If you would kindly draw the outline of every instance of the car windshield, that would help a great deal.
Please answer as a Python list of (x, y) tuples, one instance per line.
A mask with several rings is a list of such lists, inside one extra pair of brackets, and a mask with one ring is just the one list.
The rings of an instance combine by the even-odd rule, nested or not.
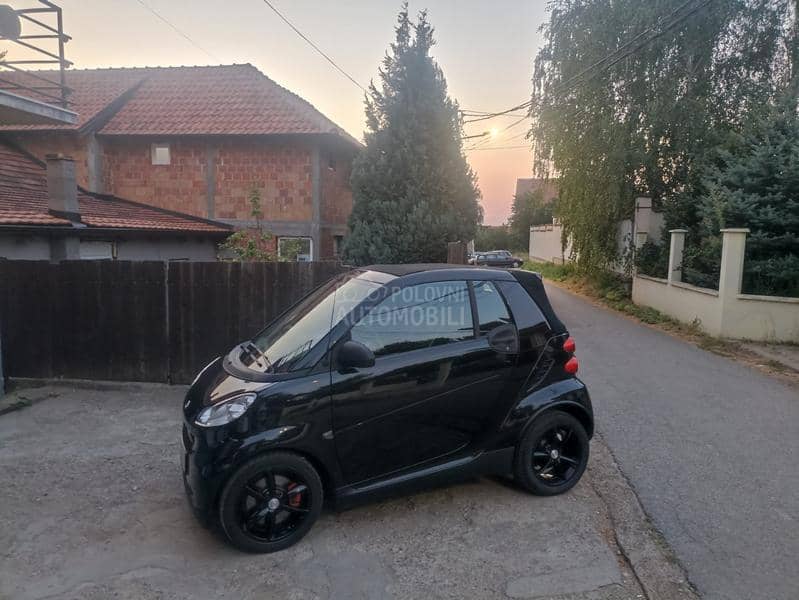
[[(263, 372), (279, 373), (291, 371), (328, 333), (337, 324), (372, 293), (380, 288), (381, 284), (361, 278), (356, 274), (335, 279), (319, 288), (278, 318), (252, 340), (252, 344), (256, 349)], [(257, 364), (253, 364), (248, 367), (253, 369)]]

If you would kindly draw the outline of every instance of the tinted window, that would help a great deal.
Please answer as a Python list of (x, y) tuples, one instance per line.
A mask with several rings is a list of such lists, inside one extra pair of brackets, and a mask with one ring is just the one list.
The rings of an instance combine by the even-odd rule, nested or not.
[(486, 282), (473, 282), (475, 296), (477, 313), (479, 320), (479, 333), (486, 333), (501, 325), (511, 323), (511, 319), (506, 306), (499, 292), (492, 282), (484, 281)]
[(455, 342), (473, 337), (473, 327), (468, 288), (464, 281), (453, 281), (410, 286), (396, 291), (376, 306), (351, 329), (351, 339), (363, 343), (378, 356), (391, 354)]
[(513, 312), (517, 328), (521, 331), (527, 328), (536, 326), (547, 321), (535, 302), (520, 284), (516, 282), (505, 281), (501, 281), (497, 283), (500, 290), (501, 289)]
[(327, 335), (331, 328), (348, 315), (354, 307), (380, 288), (379, 284), (350, 276), (345, 276), (339, 279), (328, 282), (309, 295), (282, 315), (252, 340), (262, 354), (264, 371), (277, 373), (290, 371)]

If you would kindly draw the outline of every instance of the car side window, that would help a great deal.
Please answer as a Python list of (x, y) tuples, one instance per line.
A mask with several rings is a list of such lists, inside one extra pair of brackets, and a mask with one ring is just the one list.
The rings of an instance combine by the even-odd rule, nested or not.
[(474, 337), (473, 323), (468, 288), (465, 281), (447, 281), (409, 286), (398, 290), (377, 305), (351, 328), (351, 340), (362, 343), (372, 350), (377, 357), (461, 341)]
[(496, 287), (491, 281), (475, 281), (473, 285), (477, 315), (479, 322), (479, 333), (484, 334), (501, 325), (512, 323), (510, 315), (503, 299)]

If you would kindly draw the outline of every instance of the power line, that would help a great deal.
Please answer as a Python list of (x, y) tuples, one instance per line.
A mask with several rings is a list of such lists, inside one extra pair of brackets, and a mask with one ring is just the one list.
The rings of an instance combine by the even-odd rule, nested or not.
[[(607, 70), (635, 53), (659, 37), (671, 30), (683, 21), (711, 3), (713, 0), (706, 0), (683, 15), (673, 20), (651, 36), (630, 50), (614, 57), (621, 52), (649, 33), (653, 31), (654, 27), (649, 27), (614, 51), (554, 88), (552, 93), (559, 93), (565, 91), (575, 82), (583, 76), (601, 65), (601, 69), (589, 76), (585, 81), (599, 73)], [(666, 16), (658, 20), (657, 27), (661, 26), (664, 22), (670, 19), (687, 7), (696, 0), (688, 0)], [(602, 65), (609, 60), (608, 64)]]
[(268, 0), (262, 0), (274, 13), (317, 52), (324, 58), (337, 70), (356, 86), (366, 93), (367, 89), (356, 80), (333, 60), (331, 57), (322, 50), (310, 39), (304, 34), (290, 21)]
[[(496, 135), (506, 132), (524, 122), (529, 116), (525, 115), (520, 118), (504, 128), (498, 131)], [(488, 146), (493, 138), (489, 137), (484, 140), (481, 140), (477, 142), (470, 148), (467, 150), (472, 150)]]
[(512, 113), (508, 113), (499, 115), (486, 111), (474, 111), (465, 109), (460, 111), (463, 116), (469, 117), (490, 116), (488, 117), (499, 116), (510, 117), (514, 118), (527, 116), (526, 114)]
[(464, 124), (482, 121), (496, 117), (503, 116), (518, 110), (523, 110), (529, 108), (532, 103), (532, 100), (530, 100), (505, 110), (493, 113), (487, 113), (483, 116), (481, 116), (466, 120), (464, 120)]
[(498, 150), (503, 150), (520, 149), (524, 148), (528, 149), (532, 148), (528, 145), (512, 145), (510, 146), (481, 147), (466, 149), (465, 148), (465, 152), (479, 151)]
[(138, 3), (177, 33), (191, 44), (216, 62), (222, 62), (220, 59), (200, 45), (170, 21), (159, 13), (152, 7), (142, 0), (137, 0)]
[[(709, 4), (713, 0), (707, 0), (690, 11), (669, 23), (662, 29), (628, 52), (623, 53), (624, 50), (665, 22), (674, 17), (696, 0), (688, 0), (666, 16), (659, 19), (656, 26), (649, 27), (615, 50), (555, 87), (554, 93), (566, 90), (571, 84), (609, 60), (613, 61), (600, 70), (606, 70), (634, 53), (655, 39), (663, 35), (680, 23)], [(477, 122), (508, 114), (516, 110), (528, 108), (532, 105), (532, 99), (509, 109), (492, 113), (481, 111), (462, 111), (462, 114), (470, 116), (477, 115), (475, 118), (464, 120), (465, 124)]]

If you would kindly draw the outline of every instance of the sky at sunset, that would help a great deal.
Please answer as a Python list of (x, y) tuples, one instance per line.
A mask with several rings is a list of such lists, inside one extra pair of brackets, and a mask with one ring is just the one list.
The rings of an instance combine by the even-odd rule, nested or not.
[[(65, 32), (73, 37), (65, 52), (76, 68), (251, 63), (275, 81), (305, 98), (360, 140), (364, 129), (363, 92), (337, 71), (274, 14), (262, 0), (62, 0)], [(434, 55), (447, 78), (450, 94), (466, 110), (497, 112), (521, 103), (530, 97), (533, 58), (542, 38), (537, 28), (546, 20), (545, 0), (412, 0), (409, 5), (412, 14), (426, 7), (437, 34)], [(363, 86), (373, 79), (391, 40), (400, 1), (374, 0), (271, 0), (281, 12)], [(494, 139), (466, 140), (466, 148), (480, 144), (481, 149), (467, 150), (467, 156), (478, 177), (487, 224), (500, 224), (507, 218), (517, 177), (530, 177), (532, 157), (528, 148), (503, 149), (508, 146), (530, 145), (523, 137), (530, 123), (526, 120), (503, 132), (519, 118), (500, 117), (467, 126), (466, 134), (478, 134), (496, 127), (499, 133)], [(193, 40), (193, 44), (151, 13), (143, 4), (151, 7)], [(36, 5), (35, 0), (3, 0), (16, 9)]]

